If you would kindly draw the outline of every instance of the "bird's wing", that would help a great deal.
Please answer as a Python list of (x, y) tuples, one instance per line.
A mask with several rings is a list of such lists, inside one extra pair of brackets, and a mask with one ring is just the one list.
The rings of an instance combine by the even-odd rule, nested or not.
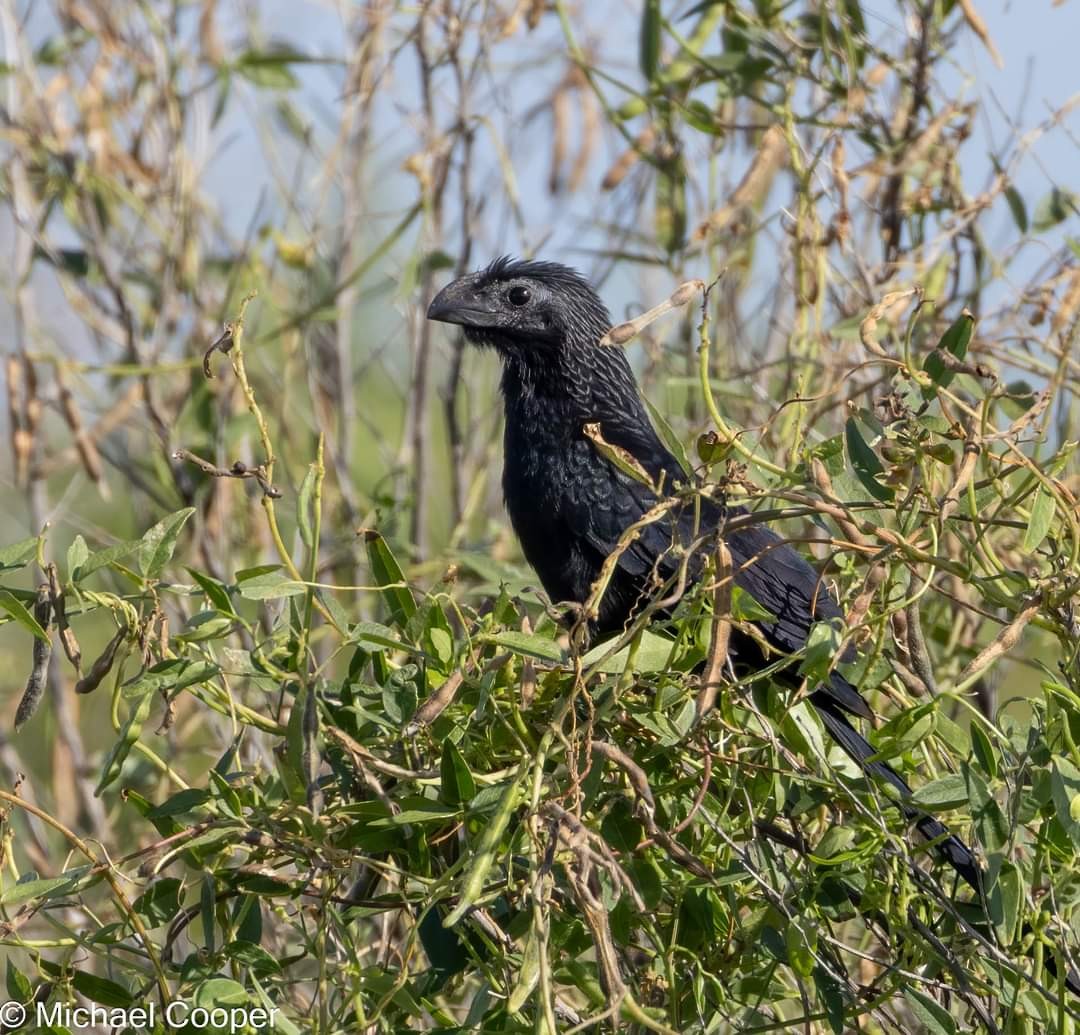
[[(841, 611), (825, 589), (816, 569), (792, 546), (765, 525), (749, 525), (724, 536), (733, 560), (734, 582), (774, 617), (755, 623), (769, 644), (781, 653), (792, 654), (805, 647), (813, 623), (841, 617)], [(616, 549), (625, 530), (659, 503), (658, 495), (599, 455), (594, 445), (583, 439), (572, 448), (572, 479), (579, 488), (567, 516), (572, 528), (604, 558)], [(636, 579), (646, 579), (656, 573), (663, 581), (673, 577), (679, 565), (677, 547), (688, 547), (716, 528), (725, 515), (722, 507), (702, 498), (699, 508), (688, 504), (643, 527), (620, 555), (617, 566)], [(603, 426), (605, 440), (629, 451), (655, 479), (661, 472), (679, 472), (678, 463), (657, 440), (650, 441), (620, 433), (620, 427)], [(843, 709), (858, 716), (871, 717), (870, 708), (852, 685), (836, 673), (822, 689)]]

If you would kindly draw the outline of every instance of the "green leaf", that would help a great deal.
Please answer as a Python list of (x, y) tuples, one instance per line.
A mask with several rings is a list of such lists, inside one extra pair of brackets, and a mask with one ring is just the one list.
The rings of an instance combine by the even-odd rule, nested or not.
[(800, 977), (807, 978), (813, 972), (817, 947), (817, 929), (804, 919), (802, 925), (793, 921), (788, 923), (785, 930), (785, 944), (789, 964)]
[(131, 553), (141, 545), (139, 540), (121, 542), (94, 552), (81, 564), (77, 577), (69, 574), (73, 581), (81, 581), (91, 574), (102, 568), (110, 565)]
[(317, 480), (317, 464), (311, 464), (308, 469), (299, 491), (296, 503), (298, 527), (303, 543), (310, 551), (313, 547), (314, 534), (312, 522), (313, 518), (312, 511), (315, 487)]
[(1033, 496), (1030, 515), (1022, 543), (1022, 549), (1029, 554), (1034, 553), (1046, 537), (1052, 526), (1056, 508), (1055, 498), (1046, 490), (1044, 485), (1040, 483)]
[(752, 622), (776, 622), (778, 617), (762, 605), (748, 592), (738, 585), (733, 585), (732, 590), (732, 598), (731, 607), (732, 617), (737, 620)]
[(216, 891), (215, 880), (213, 874), (205, 871), (202, 878), (200, 892), (200, 910), (202, 922), (204, 943), (207, 953), (214, 954), (216, 946), (216, 928), (215, 919)]
[(265, 574), (281, 571), (284, 566), (280, 564), (265, 564), (237, 570), (234, 576), (235, 581), (237, 584)]
[(660, 0), (645, 0), (640, 29), (639, 48), (639, 60), (642, 73), (646, 81), (651, 83), (655, 79), (658, 69), (661, 45), (661, 29), (662, 25)]
[[(641, 631), (633, 661), (632, 671), (640, 673), (662, 672), (668, 669), (675, 643), (671, 640), (648, 629)], [(632, 645), (627, 645), (600, 663), (597, 671), (607, 673), (621, 673), (625, 671), (631, 658)], [(611, 643), (601, 643), (587, 651), (582, 660), (584, 666), (593, 666), (611, 650)]]
[(847, 860), (853, 855), (849, 850), (855, 839), (855, 833), (849, 826), (841, 825), (833, 825), (825, 834), (810, 854), (810, 858), (816, 863), (826, 865), (834, 864), (839, 860)]
[(845, 1012), (846, 1006), (845, 991), (841, 989), (840, 985), (824, 968), (819, 966), (815, 969), (814, 978), (819, 995), (823, 1000), (830, 1028), (834, 1035), (844, 1035), (845, 1029)]
[(241, 580), (239, 572), (237, 576), (237, 588), (242, 597), (253, 600), (267, 600), (302, 595), (308, 590), (306, 584), (289, 578), (283, 571), (275, 570), (258, 574)]
[(151, 929), (170, 922), (180, 910), (183, 892), (183, 882), (177, 878), (159, 878), (153, 882), (147, 890), (134, 901), (133, 908), (143, 918), (146, 925)]
[(149, 712), (153, 696), (149, 693), (144, 693), (134, 708), (118, 734), (118, 739), (108, 755), (94, 795), (100, 796), (104, 789), (117, 779), (122, 769), (123, 764), (138, 738)]
[(454, 926), (469, 910), (482, 893), (503, 837), (516, 810), (521, 794), (521, 785), (525, 776), (530, 770), (529, 759), (521, 763), (515, 776), (505, 785), (497, 807), (488, 819), (474, 847), (471, 862), (462, 887), (457, 906), (444, 918), (443, 923), (446, 928)]
[(990, 895), (990, 916), (997, 929), (998, 937), (1003, 946), (1010, 946), (1016, 936), (1023, 898), (1023, 884), (1022, 875), (1016, 864), (1006, 860), (1002, 865), (996, 882)]
[(657, 171), (655, 179), (654, 216), (654, 232), (657, 240), (668, 253), (672, 255), (682, 247), (685, 238), (687, 218), (686, 203), (686, 178), (684, 166), (677, 160), (671, 160), (664, 163)]
[(871, 734), (871, 738), (877, 749), (875, 760), (885, 760), (895, 758), (912, 749), (933, 732), (937, 724), (937, 704), (933, 700), (924, 704), (909, 709), (897, 715)]
[(192, 659), (182, 658), (173, 658), (158, 662), (123, 685), (122, 694), (125, 699), (136, 699), (155, 692), (177, 692), (188, 687), (207, 682), (219, 675), (222, 670), (216, 663), (197, 657)]
[(198, 788), (185, 788), (175, 793), (148, 813), (147, 818), (151, 820), (180, 815), (192, 812), (202, 807), (211, 797), (209, 790)]
[(476, 786), (474, 778), (459, 748), (448, 738), (444, 743), (440, 768), (442, 798), (450, 804), (461, 804), (469, 801), (476, 794)]
[[(923, 369), (935, 384), (946, 387), (951, 383), (956, 372), (946, 367), (943, 354), (948, 353), (958, 360), (964, 360), (972, 336), (975, 322), (972, 313), (965, 309), (959, 318), (946, 330), (935, 349), (928, 354), (924, 362)], [(923, 388), (924, 398), (933, 396), (935, 391), (931, 388)]]
[(382, 596), (388, 607), (393, 624), (401, 631), (405, 631), (408, 622), (417, 613), (417, 607), (410, 588), (407, 583), (402, 569), (383, 536), (374, 529), (364, 530), (369, 563), (374, 580), (381, 588)]
[(543, 636), (511, 631), (497, 633), (490, 637), (490, 642), (508, 649), (516, 654), (531, 657), (550, 662), (561, 663), (565, 657), (563, 650), (557, 643)]
[(882, 502), (889, 502), (893, 497), (893, 491), (879, 482), (878, 477), (884, 473), (884, 469), (878, 457), (864, 439), (855, 418), (850, 416), (845, 425), (845, 440), (850, 464), (861, 484), (871, 496)]
[(1049, 195), (1040, 200), (1036, 207), (1033, 219), (1033, 228), (1036, 232), (1041, 233), (1053, 228), (1063, 222), (1078, 211), (1078, 198), (1075, 193), (1054, 187)]
[(661, 412), (645, 397), (641, 396), (654, 426), (663, 443), (680, 464), (681, 472), (668, 471), (665, 489), (670, 489), (672, 480), (681, 476), (685, 478), (690, 476), (692, 469), (682, 441), (676, 434)]
[(802, 700), (787, 710), (781, 724), (784, 733), (797, 743), (801, 742), (802, 749), (816, 759), (825, 760), (827, 756), (820, 722), (807, 701)]
[(225, 957), (263, 974), (282, 973), (282, 964), (273, 956), (259, 945), (241, 939), (237, 939), (224, 946), (222, 952)]
[(212, 577), (189, 567), (187, 571), (217, 610), (225, 614), (235, 617), (235, 613), (228, 590), (223, 583)]
[(89, 557), (89, 551), (86, 543), (82, 535), (76, 535), (67, 552), (67, 569), (69, 581), (76, 582), (81, 576), (80, 569)]
[(324, 605), (333, 625), (344, 633), (348, 630), (350, 624), (349, 614), (332, 592), (326, 592), (322, 590), (316, 590), (316, 598)]
[(1051, 790), (1057, 818), (1065, 829), (1076, 846), (1080, 848), (1080, 771), (1064, 756), (1055, 756), (1052, 761), (1051, 778)]
[(289, 53), (279, 54), (254, 51), (249, 50), (240, 55), (233, 66), (237, 73), (257, 86), (272, 89), (291, 89), (300, 85), (288, 66), (299, 58)]
[(930, 811), (944, 811), (968, 804), (968, 794), (966, 781), (961, 774), (950, 774), (927, 783), (912, 794), (912, 803)]
[(248, 994), (244, 987), (234, 980), (215, 977), (204, 982), (196, 989), (194, 997), (194, 1005), (210, 1010), (216, 1007), (226, 1007), (244, 1005), (250, 1001)]
[(978, 722), (972, 722), (970, 729), (972, 748), (975, 758), (987, 776), (991, 779), (995, 779), (998, 774), (998, 765), (997, 754), (988, 736)]
[(198, 613), (189, 618), (182, 631), (178, 634), (177, 639), (186, 643), (202, 642), (223, 638), (229, 634), (235, 625), (235, 618), (231, 615), (224, 615), (214, 610), (206, 610)]
[(131, 992), (123, 986), (111, 980), (84, 971), (76, 970), (71, 976), (71, 982), (75, 990), (88, 1000), (110, 1008), (124, 1008), (133, 1005), (135, 1000)]
[(73, 883), (70, 877), (62, 876), (50, 878), (37, 878), (35, 873), (29, 873), (13, 885), (8, 886), (0, 895), (0, 905), (9, 906), (15, 905), (25, 901), (44, 897), (58, 888), (71, 886)]
[(290, 710), (286, 733), (286, 746), (285, 759), (289, 776), (288, 783), (290, 797), (298, 803), (306, 803), (308, 794), (308, 775), (305, 771), (305, 759), (309, 757), (305, 747), (306, 736), (304, 718), (308, 695), (313, 692), (309, 687), (301, 686), (296, 694)]
[(798, 672), (800, 676), (805, 676), (810, 683), (814, 684), (826, 681), (829, 677), (834, 660), (840, 648), (841, 634), (838, 628), (829, 622), (823, 621), (812, 624), (806, 643), (805, 655), (799, 665)]
[(452, 634), (444, 628), (435, 627), (428, 630), (428, 637), (433, 655), (439, 662), (441, 666), (440, 670), (446, 672), (454, 657), (454, 647)]
[(35, 244), (33, 255), (35, 259), (40, 259), (53, 266), (57, 269), (74, 277), (86, 277), (91, 269), (90, 255), (84, 250), (71, 248), (44, 248)]
[(16, 570), (25, 566), (37, 553), (38, 540), (37, 536), (32, 538), (24, 539), (0, 549), (0, 571)]
[(33, 987), (28, 978), (17, 969), (9, 956), (6, 962), (6, 972), (5, 976), (7, 995), (11, 1001), (27, 1004), (33, 995)]
[(539, 980), (541, 964), (541, 942), (544, 932), (537, 930), (538, 925), (534, 922), (527, 936), (522, 955), (522, 961), (512, 990), (506, 1006), (508, 1013), (512, 1015), (520, 1010), (530, 997)]
[(260, 944), (263, 934), (263, 925), (261, 905), (258, 897), (254, 895), (244, 895), (236, 904), (233, 916), (236, 938), (251, 943)]
[(37, 638), (46, 643), (51, 642), (46, 631), (23, 604), (9, 590), (0, 590), (0, 607), (10, 615), (12, 619), (26, 628)]
[(979, 840), (988, 856), (999, 854), (1008, 843), (1010, 834), (1008, 822), (986, 783), (973, 767), (964, 762), (962, 769), (967, 788), (972, 817)]
[(373, 646), (398, 650), (415, 651), (414, 647), (402, 641), (390, 627), (380, 623), (370, 622), (360, 622), (349, 627), (349, 635), (347, 643), (356, 643), (367, 646)]
[(268, 1017), (274, 1018), (273, 1024), (276, 1035), (302, 1035), (300, 1029), (281, 1011), (279, 1000), (272, 1000), (269, 995), (261, 985), (255, 975), (249, 973), (246, 980), (253, 985), (260, 1004), (267, 1013)]
[(406, 798), (399, 813), (372, 821), (371, 826), (380, 827), (430, 823), (443, 823), (461, 815), (461, 809), (421, 798), (410, 799)]
[(1016, 188), (1010, 185), (1005, 190), (1005, 197), (1016, 226), (1022, 234), (1026, 234), (1029, 226), (1025, 202)]
[(176, 512), (161, 520), (144, 534), (138, 545), (138, 561), (140, 573), (148, 579), (157, 578), (171, 558), (174, 551), (178, 535), (186, 522), (195, 512), (195, 508), (189, 507)]
[(914, 1016), (924, 1027), (926, 1035), (956, 1035), (957, 1030), (955, 1022), (949, 1013), (935, 1001), (923, 993), (908, 985), (903, 988), (903, 996), (907, 1001)]

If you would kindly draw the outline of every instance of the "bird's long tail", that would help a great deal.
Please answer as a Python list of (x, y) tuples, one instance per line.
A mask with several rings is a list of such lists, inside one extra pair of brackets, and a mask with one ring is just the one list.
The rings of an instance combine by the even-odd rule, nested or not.
[[(888, 782), (906, 798), (912, 794), (910, 787), (899, 774), (883, 761), (866, 761), (876, 753), (872, 745), (853, 727), (837, 704), (826, 693), (818, 692), (810, 697), (829, 733), (843, 749), (852, 758), (867, 772)], [(935, 842), (935, 850), (982, 899), (984, 895), (981, 872), (969, 847), (938, 820), (910, 805), (900, 804), (904, 813), (927, 840)], [(1065, 985), (1073, 995), (1080, 996), (1080, 973), (1071, 968), (1066, 971)], [(1044, 961), (1049, 973), (1056, 975), (1057, 967), (1052, 954)]]
[[(854, 728), (834, 701), (826, 693), (814, 693), (811, 699), (829, 733), (848, 755), (870, 774), (884, 780), (897, 789), (905, 799), (912, 795), (911, 788), (897, 772), (882, 761), (866, 761), (877, 752), (874, 747)], [(982, 895), (981, 872), (969, 847), (937, 819), (909, 805), (900, 805), (906, 816), (913, 821), (916, 828), (927, 840), (935, 842), (935, 849), (973, 890)]]

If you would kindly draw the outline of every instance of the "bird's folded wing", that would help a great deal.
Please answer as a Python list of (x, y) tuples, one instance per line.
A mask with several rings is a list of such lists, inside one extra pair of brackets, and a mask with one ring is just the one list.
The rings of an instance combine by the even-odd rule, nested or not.
[[(792, 654), (805, 647), (813, 623), (841, 617), (840, 609), (828, 594), (816, 569), (791, 545), (766, 526), (751, 525), (724, 535), (731, 554), (735, 584), (772, 616), (755, 623), (771, 647), (784, 654)], [(579, 488), (566, 517), (571, 527), (604, 559), (617, 550), (625, 531), (652, 511), (661, 500), (648, 487), (595, 454), (590, 443), (582, 442), (573, 480)], [(723, 509), (704, 498), (699, 504), (685, 503), (638, 529), (635, 537), (622, 548), (616, 564), (632, 578), (645, 580), (655, 575), (665, 582), (677, 573), (681, 553), (697, 542), (704, 548), (691, 563), (691, 576), (700, 569), (709, 535), (723, 519)], [(871, 711), (856, 689), (837, 674), (821, 689), (852, 714), (869, 718)], [(665, 462), (654, 450), (643, 463), (652, 475), (654, 468), (679, 471), (677, 461), (667, 453)]]

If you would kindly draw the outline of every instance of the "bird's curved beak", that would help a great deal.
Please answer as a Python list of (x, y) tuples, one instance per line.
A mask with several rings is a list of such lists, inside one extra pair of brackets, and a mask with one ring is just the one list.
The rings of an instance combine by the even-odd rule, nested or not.
[(432, 300), (427, 311), (427, 318), (434, 321), (466, 326), (481, 327), (492, 326), (497, 315), (490, 310), (474, 287), (474, 276), (468, 275), (452, 282), (443, 288)]

